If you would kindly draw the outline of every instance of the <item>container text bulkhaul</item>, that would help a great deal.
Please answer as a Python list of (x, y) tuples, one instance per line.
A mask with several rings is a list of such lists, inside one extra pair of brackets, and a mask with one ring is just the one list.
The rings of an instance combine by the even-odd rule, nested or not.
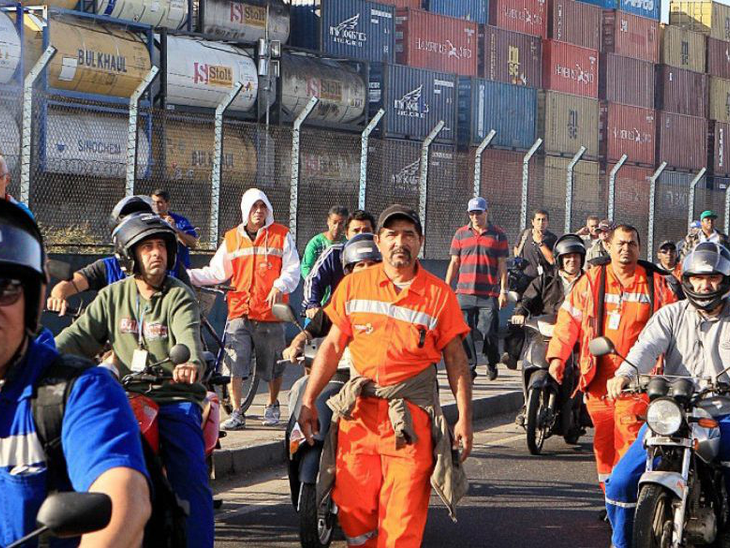
[(115, 55), (103, 52), (80, 49), (78, 51), (78, 62), (79, 66), (83, 66), (105, 70), (120, 73), (127, 73), (127, 61), (125, 56), (119, 55)]

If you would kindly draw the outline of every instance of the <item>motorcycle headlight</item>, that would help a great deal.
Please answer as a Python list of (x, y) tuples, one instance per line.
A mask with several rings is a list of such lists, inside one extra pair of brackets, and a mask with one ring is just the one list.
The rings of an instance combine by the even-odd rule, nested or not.
[(647, 423), (653, 432), (659, 435), (666, 436), (670, 436), (676, 433), (682, 425), (683, 421), (683, 412), (677, 403), (670, 399), (661, 398), (654, 401), (649, 405), (647, 413)]

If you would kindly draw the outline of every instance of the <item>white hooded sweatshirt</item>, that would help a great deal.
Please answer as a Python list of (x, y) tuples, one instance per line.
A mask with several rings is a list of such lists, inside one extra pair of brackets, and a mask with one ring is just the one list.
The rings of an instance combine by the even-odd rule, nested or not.
[[(227, 243), (223, 242), (218, 249), (207, 267), (187, 270), (193, 286), (202, 286), (219, 284), (227, 281), (233, 276), (233, 270), (231, 258), (226, 248)], [(300, 261), (292, 234), (288, 233), (284, 245), (280, 277), (274, 281), (274, 286), (284, 294), (292, 293), (297, 287), (300, 277)], [(268, 198), (264, 192), (255, 188), (250, 188), (243, 194), (241, 202), (242, 222), (237, 229), (242, 237), (250, 239), (245, 229), (253, 206), (259, 200), (263, 201), (267, 208), (267, 214), (264, 226), (258, 231), (257, 236), (263, 231), (268, 232), (268, 228), (274, 223), (273, 208)]]

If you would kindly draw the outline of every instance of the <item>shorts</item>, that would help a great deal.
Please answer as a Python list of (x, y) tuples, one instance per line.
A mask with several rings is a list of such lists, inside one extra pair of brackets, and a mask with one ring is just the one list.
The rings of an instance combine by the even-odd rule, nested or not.
[(262, 322), (250, 320), (246, 318), (236, 318), (228, 322), (226, 329), (226, 337), (224, 362), (232, 377), (245, 378), (251, 376), (252, 366), (252, 359), (256, 359), (257, 371), (259, 378), (267, 382), (282, 377), (287, 364), (277, 362), (281, 360), (283, 351), (286, 347), (283, 324), (276, 322)]

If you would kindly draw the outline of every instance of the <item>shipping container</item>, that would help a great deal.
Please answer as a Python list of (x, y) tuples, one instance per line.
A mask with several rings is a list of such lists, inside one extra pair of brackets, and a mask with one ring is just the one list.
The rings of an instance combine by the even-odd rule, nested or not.
[(370, 67), (369, 99), (371, 116), (381, 108), (385, 108), (386, 114), (376, 130), (384, 129), (386, 135), (410, 139), (422, 140), (430, 133), (440, 120), (444, 120), (445, 126), (438, 136), (438, 140), (452, 142), (456, 139), (456, 76), (445, 73), (440, 73), (396, 65), (373, 63)]
[(424, 6), (428, 11), (444, 15), (473, 21), (479, 24), (486, 24), (488, 19), (488, 0), (425, 0)]
[[(473, 191), (473, 181), (457, 178), (457, 154), (454, 146), (437, 145), (429, 150), (428, 191), (426, 206), (426, 213), (424, 253), (428, 259), (449, 259), (450, 244), (457, 229), (465, 225), (464, 218), (464, 208)], [(461, 215), (455, 214), (455, 210), (461, 210)]]
[(485, 26), (483, 77), (489, 80), (530, 87), (538, 89), (542, 87), (542, 40), (538, 37), (497, 28), (492, 26)]
[(371, 61), (394, 61), (395, 47), (395, 8), (366, 0), (297, 0), (291, 7), (291, 45), (336, 55)]
[[(654, 168), (642, 167), (625, 164), (616, 173), (614, 203), (615, 218), (617, 222), (630, 224), (639, 230), (641, 242), (645, 244), (648, 231), (648, 218), (650, 185), (649, 178), (654, 174)], [(608, 190), (610, 172), (616, 165), (608, 162), (603, 177), (605, 186)], [(646, 256), (644, 244), (641, 251), (642, 258)]]
[[(586, 218), (590, 215), (600, 214), (606, 207), (600, 182), (600, 170), (598, 162), (587, 161), (581, 160), (575, 166), (573, 172), (571, 230), (576, 230), (583, 226)], [(548, 157), (544, 157), (543, 192), (542, 204), (551, 214), (551, 225), (561, 231), (564, 225), (567, 171), (571, 158)]]
[(454, 73), (465, 76), (478, 76), (478, 25), (473, 22), (435, 14), (420, 10), (398, 9), (396, 19), (396, 59), (399, 64), (431, 70)]
[(75, 9), (79, 3), (79, 0), (49, 0), (40, 4), (31, 0), (20, 0), (20, 4), (24, 6), (34, 6), (45, 5), (49, 7), (59, 8), (71, 10)]
[(730, 41), (730, 6), (718, 2), (702, 0), (686, 1), (680, 1), (672, 0), (670, 4), (669, 20), (671, 25), (701, 33), (718, 40)]
[(198, 29), (203, 33), (225, 39), (253, 42), (265, 37), (267, 32), (270, 40), (278, 40), (284, 43), (288, 40), (290, 33), (290, 16), (289, 7), (281, 0), (205, 0), (199, 2), (198, 15)]
[(584, 157), (589, 158), (597, 158), (599, 154), (599, 101), (594, 99), (549, 91), (539, 91), (538, 96), (538, 135), (544, 139), (543, 150), (546, 154), (556, 154), (572, 156), (583, 146), (587, 148)]
[(554, 40), (568, 43), (596, 50), (601, 50), (602, 9), (576, 0), (549, 0), (549, 38)]
[(621, 11), (607, 10), (603, 13), (603, 29), (602, 52), (615, 54), (640, 60), (648, 61), (652, 63), (658, 63), (660, 54), (659, 21)]
[(730, 123), (730, 80), (712, 77), (708, 78), (710, 83), (709, 106), (709, 119), (723, 122)]
[(694, 32), (671, 26), (662, 26), (661, 31), (661, 49), (660, 62), (664, 64), (679, 68), (701, 73), (705, 73), (706, 63), (706, 39), (704, 35)]
[(11, 16), (4, 12), (0, 12), (0, 84), (10, 84), (18, 75), (18, 70), (22, 57), (21, 39), (16, 25)]
[(688, 70), (684, 70), (665, 65), (657, 65), (656, 69), (655, 100), (655, 107), (658, 109), (691, 116), (706, 117), (708, 110), (708, 76)]
[(707, 71), (710, 75), (723, 78), (730, 79), (730, 42), (727, 42), (711, 38), (707, 38)]
[(708, 150), (710, 154), (707, 165), (708, 169), (712, 167), (714, 175), (719, 175), (723, 176), (730, 175), (730, 124), (722, 122), (711, 121), (710, 124)]
[(230, 106), (229, 111), (247, 112), (255, 107), (258, 90), (258, 78), (256, 66), (253, 60), (244, 50), (227, 44), (187, 37), (167, 35), (161, 38), (160, 49), (161, 61), (160, 66), (166, 73), (165, 104), (209, 108), (214, 109), (228, 96), (237, 82), (241, 82), (243, 87), (236, 98)]
[(489, 21), (491, 25), (501, 28), (544, 38), (548, 37), (548, 13), (546, 0), (489, 0)]
[(0, 154), (5, 160), (8, 169), (11, 174), (17, 169), (19, 162), (21, 138), (17, 120), (13, 113), (8, 108), (0, 107)]
[(599, 86), (599, 55), (597, 51), (573, 45), (549, 40), (545, 40), (543, 44), (543, 87), (548, 90), (597, 98)]
[(605, 10), (613, 10), (617, 9), (617, 0), (580, 0), (581, 2), (600, 7)]
[(656, 163), (667, 162), (669, 168), (697, 170), (705, 167), (707, 162), (708, 124), (707, 119), (663, 111), (658, 111), (657, 138), (658, 145)]
[(655, 67), (652, 63), (633, 58), (610, 54), (601, 55), (600, 67), (599, 96), (609, 102), (653, 109), (655, 101)]
[(28, 13), (24, 17), (25, 48), (24, 57), (25, 72), (29, 72), (46, 48), (43, 34), (47, 34), (48, 43), (56, 48), (57, 52), (47, 67), (48, 85), (53, 88), (75, 92), (123, 97), (129, 97), (152, 68), (149, 47), (140, 35), (107, 24), (83, 22), (74, 18), (66, 18), (62, 21), (53, 17), (47, 21)]
[(163, 28), (176, 29), (181, 28), (188, 18), (188, 0), (96, 0), (95, 5), (97, 14)]
[(423, 0), (380, 0), (379, 3), (393, 6), (403, 8), (408, 8), (419, 9), (423, 8)]
[(690, 184), (696, 174), (666, 169), (657, 180), (655, 200), (654, 242), (656, 246), (661, 241), (667, 239), (674, 241), (678, 241), (686, 236), (688, 227), (687, 218), (689, 207)]
[(624, 153), (628, 155), (627, 161), (631, 163), (653, 166), (655, 162), (656, 144), (656, 114), (654, 110), (605, 102), (601, 107), (601, 154), (609, 161), (618, 161)]
[(493, 128), (497, 132), (490, 145), (526, 150), (532, 146), (536, 139), (537, 90), (520, 86), (461, 77), (458, 86), (458, 126), (459, 140), (460, 144), (479, 145)]
[[(521, 201), (521, 187), (524, 152), (515, 152), (491, 148), (487, 148), (482, 155), (481, 188), (480, 195), (486, 198), (489, 204), (489, 218), (491, 222), (499, 226), (506, 232), (510, 246), (514, 245), (519, 237)], [(467, 171), (463, 176), (468, 180), (474, 174)]]
[[(618, 7), (620, 11), (628, 12), (639, 16), (657, 20), (659, 20), (661, 16), (661, 0), (620, 0)], [(605, 9), (611, 9), (608, 5)]]

